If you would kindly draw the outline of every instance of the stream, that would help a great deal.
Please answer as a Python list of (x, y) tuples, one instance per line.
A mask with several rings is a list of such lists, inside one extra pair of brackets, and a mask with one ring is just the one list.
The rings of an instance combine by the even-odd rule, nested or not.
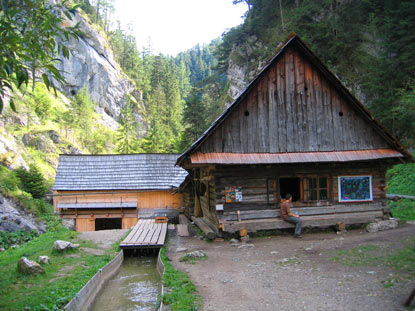
[(156, 268), (157, 257), (152, 256), (148, 257), (125, 257), (123, 262), (117, 275), (110, 279), (97, 296), (91, 308), (92, 311), (139, 311), (155, 310), (158, 295), (160, 291), (161, 282), (161, 278)]

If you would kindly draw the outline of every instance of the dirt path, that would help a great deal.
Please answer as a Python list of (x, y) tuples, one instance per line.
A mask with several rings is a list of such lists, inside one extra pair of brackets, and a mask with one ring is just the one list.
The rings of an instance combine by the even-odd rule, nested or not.
[[(204, 301), (204, 311), (287, 310), (349, 310), (392, 311), (407, 310), (401, 305), (415, 286), (415, 281), (388, 267), (376, 264), (348, 266), (329, 260), (340, 250), (346, 250), (362, 245), (372, 245), (381, 250), (383, 256), (398, 247), (402, 247), (402, 240), (415, 237), (415, 225), (407, 224), (393, 230), (376, 233), (368, 233), (362, 230), (355, 230), (339, 235), (332, 233), (319, 233), (305, 234), (303, 239), (295, 239), (287, 235), (252, 239), (249, 245), (232, 246), (229, 241), (208, 243), (196, 237), (182, 238), (176, 236), (171, 239), (169, 250), (169, 256), (176, 268), (186, 271), (195, 283)], [(185, 253), (176, 251), (179, 247), (189, 250), (204, 250), (208, 255), (207, 260), (191, 264), (179, 262), (179, 258)], [(392, 287), (384, 287), (388, 280), (402, 279)], [(357, 253), (357, 257), (366, 255)]]
[(111, 248), (112, 244), (118, 241), (119, 240), (127, 233), (128, 229), (115, 229), (113, 230), (104, 230), (87, 232), (83, 232), (79, 234), (79, 238), (85, 240), (91, 241), (101, 248), (106, 249), (107, 249)]

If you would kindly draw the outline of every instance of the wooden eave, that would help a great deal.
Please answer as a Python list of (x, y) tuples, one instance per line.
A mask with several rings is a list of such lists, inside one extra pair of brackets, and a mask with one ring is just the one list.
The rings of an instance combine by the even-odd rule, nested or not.
[(265, 73), (280, 57), (286, 50), (289, 46), (293, 45), (300, 50), (311, 63), (319, 69), (324, 76), (339, 93), (343, 95), (353, 106), (356, 110), (360, 112), (365, 119), (368, 120), (370, 125), (392, 146), (402, 153), (407, 161), (412, 162), (414, 161), (411, 154), (406, 149), (393, 135), (389, 133), (387, 129), (378, 121), (360, 101), (351, 94), (351, 93), (331, 71), (327, 67), (312, 51), (305, 42), (300, 39), (295, 33), (291, 33), (287, 39), (277, 51), (275, 55), (270, 59), (257, 76), (253, 79), (239, 97), (233, 101), (233, 102), (186, 151), (177, 158), (176, 165), (182, 166), (183, 161), (205, 141), (215, 130), (239, 105), (242, 101), (250, 92), (254, 88)]

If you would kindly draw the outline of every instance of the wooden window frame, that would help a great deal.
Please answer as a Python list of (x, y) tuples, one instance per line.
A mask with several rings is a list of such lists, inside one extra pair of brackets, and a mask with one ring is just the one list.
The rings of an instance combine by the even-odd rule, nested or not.
[[(267, 178), (266, 184), (267, 186), (267, 204), (275, 204), (277, 205), (281, 203), (280, 192), (280, 188), (279, 186), (281, 178), (300, 178), (300, 203), (327, 202), (331, 202), (333, 194), (332, 185), (331, 175), (320, 175), (316, 174), (310, 175), (284, 175), (278, 176), (274, 178)], [(317, 196), (317, 200), (305, 200), (305, 196), (304, 183), (306, 178), (316, 178), (317, 186), (316, 184)], [(326, 178), (326, 188), (320, 188), (320, 178)], [(320, 190), (326, 190), (327, 198), (322, 200), (320, 198)], [(270, 181), (272, 181), (272, 189), (270, 186)]]

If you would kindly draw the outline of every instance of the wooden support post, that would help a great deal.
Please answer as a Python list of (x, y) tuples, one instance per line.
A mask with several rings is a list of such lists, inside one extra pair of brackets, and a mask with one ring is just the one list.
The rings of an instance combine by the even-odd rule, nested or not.
[(216, 233), (200, 218), (199, 218), (192, 216), (192, 219), (195, 224), (203, 231), (207, 238), (211, 240), (215, 239), (216, 235)]

